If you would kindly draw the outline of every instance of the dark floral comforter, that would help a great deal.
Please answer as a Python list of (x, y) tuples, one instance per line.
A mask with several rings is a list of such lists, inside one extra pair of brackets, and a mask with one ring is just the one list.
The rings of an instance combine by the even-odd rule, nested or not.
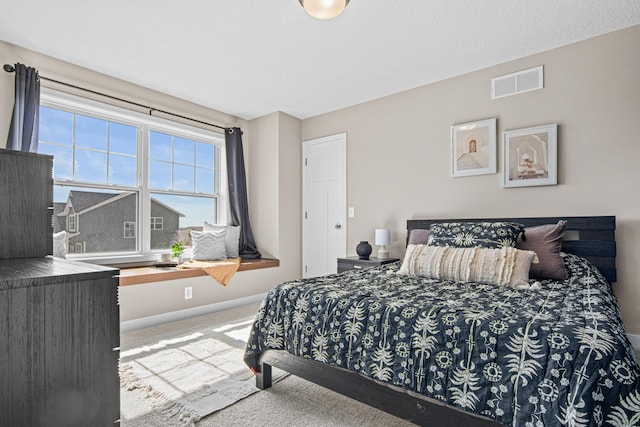
[(566, 281), (542, 281), (539, 289), (515, 289), (482, 284), (442, 281), (398, 275), (396, 265), (284, 283), (271, 290), (259, 310), (246, 348), (245, 361), (253, 368), (261, 352), (267, 349), (285, 350), (292, 354), (348, 369), (377, 380), (405, 388), (465, 410), (489, 417), (509, 426), (623, 426), (640, 425), (640, 373), (635, 354), (627, 338), (610, 285), (588, 261), (574, 255), (564, 255), (564, 261), (570, 276)]

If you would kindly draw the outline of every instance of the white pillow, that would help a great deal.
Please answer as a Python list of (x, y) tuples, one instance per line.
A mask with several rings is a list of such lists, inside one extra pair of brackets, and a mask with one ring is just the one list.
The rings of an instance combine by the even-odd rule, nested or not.
[(240, 257), (239, 250), (240, 230), (240, 226), (222, 225), (211, 224), (211, 223), (205, 221), (203, 229), (204, 232), (213, 231), (225, 230), (226, 232), (225, 245), (228, 258), (236, 258)]
[(226, 260), (227, 256), (225, 244), (225, 230), (205, 232), (196, 231), (192, 230), (191, 233), (193, 249), (193, 254), (192, 259), (197, 260)]
[(529, 287), (529, 270), (532, 262), (538, 263), (536, 252), (519, 250), (512, 247), (504, 247), (495, 249), (478, 247), (468, 248), (457, 248), (446, 246), (431, 246), (419, 244), (417, 245), (408, 245), (404, 259), (398, 274), (413, 276), (419, 276), (436, 279), (483, 283), (514, 287)]
[(67, 253), (67, 232), (64, 230), (53, 234), (53, 257), (65, 258)]

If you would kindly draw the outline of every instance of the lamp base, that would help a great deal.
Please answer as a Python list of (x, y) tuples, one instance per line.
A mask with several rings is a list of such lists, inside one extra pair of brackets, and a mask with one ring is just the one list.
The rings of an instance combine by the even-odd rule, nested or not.
[(389, 257), (389, 252), (385, 246), (381, 246), (378, 250), (376, 256), (379, 259), (388, 259)]

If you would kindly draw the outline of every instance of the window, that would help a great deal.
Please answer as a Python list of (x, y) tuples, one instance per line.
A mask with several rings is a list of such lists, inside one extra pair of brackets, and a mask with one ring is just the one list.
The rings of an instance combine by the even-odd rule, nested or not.
[(67, 216), (67, 230), (73, 232), (75, 232), (77, 227), (76, 222), (76, 215), (72, 213)]
[(67, 230), (69, 238), (69, 247), (84, 255), (80, 258), (146, 257), (157, 250), (168, 250), (175, 241), (190, 246), (190, 230), (201, 230), (204, 221), (218, 223), (221, 219), (218, 212), (225, 212), (219, 191), (221, 173), (219, 160), (223, 149), (223, 135), (48, 90), (43, 90), (40, 109), (39, 152), (54, 155), (54, 232)]
[(163, 230), (163, 217), (151, 217), (151, 230)]
[(136, 223), (134, 222), (124, 222), (124, 238), (135, 238), (136, 232)]

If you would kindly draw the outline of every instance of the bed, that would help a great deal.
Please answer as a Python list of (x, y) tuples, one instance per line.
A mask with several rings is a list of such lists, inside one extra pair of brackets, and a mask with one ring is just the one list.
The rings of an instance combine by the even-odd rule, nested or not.
[[(438, 224), (470, 222), (522, 224), (526, 231), (562, 223), (562, 232), (558, 240), (559, 258), (568, 278), (562, 280), (539, 277), (516, 286), (504, 286), (407, 274), (408, 256), (399, 264), (283, 283), (270, 291), (259, 310), (246, 347), (245, 362), (256, 374), (256, 386), (270, 388), (272, 365), (419, 425), (459, 426), (640, 425), (640, 369), (622, 324), (610, 283), (616, 281), (615, 254), (615, 217), (583, 217), (407, 220), (407, 253), (449, 251), (459, 258), (472, 251), (476, 260), (477, 254), (494, 253), (494, 249), (442, 249), (411, 241), (423, 231), (431, 230), (430, 240), (437, 241)], [(457, 267), (472, 265), (466, 260)]]

